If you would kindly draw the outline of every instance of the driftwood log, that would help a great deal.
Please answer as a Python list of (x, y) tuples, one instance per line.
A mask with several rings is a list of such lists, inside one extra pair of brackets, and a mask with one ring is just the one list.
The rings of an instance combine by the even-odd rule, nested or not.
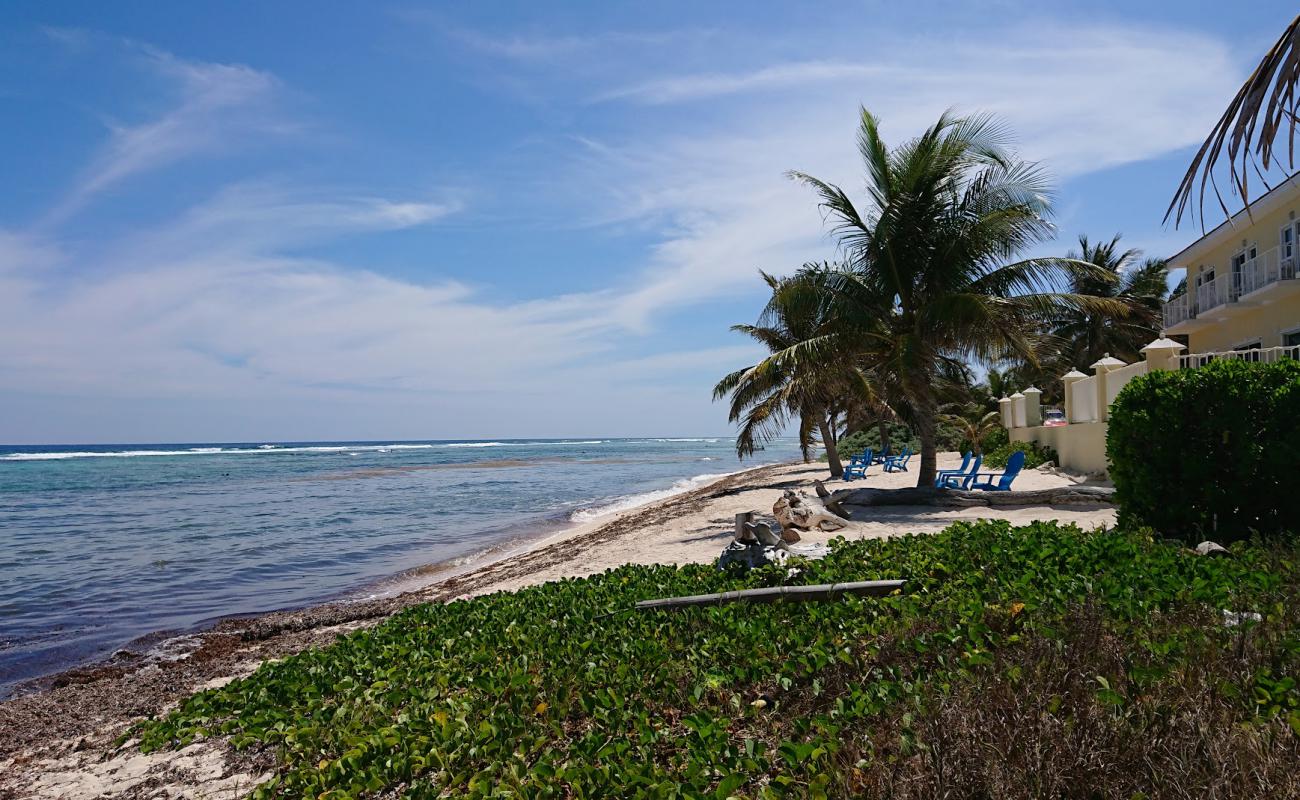
[[(807, 531), (816, 528), (825, 531), (842, 529), (846, 525), (845, 518), (830, 511), (820, 498), (810, 496), (806, 493), (786, 490), (773, 506), (773, 514), (782, 527), (784, 533), (799, 529)], [(794, 540), (798, 538), (796, 533)]]
[(1067, 486), (1048, 489), (1025, 491), (967, 491), (943, 488), (923, 487), (892, 489), (876, 489), (868, 488), (841, 490), (828, 494), (827, 508), (831, 507), (832, 503), (842, 508), (857, 506), (866, 507), (891, 505), (956, 507), (1054, 505), (1084, 505), (1113, 504), (1114, 489), (1106, 487)]
[(836, 599), (845, 595), (868, 596), (885, 596), (904, 589), (906, 580), (882, 580), (799, 586), (787, 586), (742, 590), (711, 594), (638, 601), (635, 607), (640, 610), (675, 609), (698, 606), (709, 606), (735, 602), (768, 603), (780, 601), (822, 601)]

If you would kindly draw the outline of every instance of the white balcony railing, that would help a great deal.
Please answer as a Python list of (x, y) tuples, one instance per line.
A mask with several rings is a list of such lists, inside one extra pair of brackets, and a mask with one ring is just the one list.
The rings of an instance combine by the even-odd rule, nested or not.
[(1286, 359), (1300, 359), (1300, 345), (1281, 347), (1187, 354), (1179, 356), (1179, 368), (1196, 368), (1220, 359), (1242, 360), (1257, 363), (1270, 363)]
[(1184, 294), (1164, 304), (1164, 327), (1169, 328), (1190, 319), (1194, 319), (1200, 314), (1227, 304), (1237, 302), (1243, 297), (1278, 282), (1297, 279), (1297, 260), (1295, 256), (1281, 257), (1280, 248), (1275, 247), (1244, 263), (1239, 270), (1218, 275), (1215, 279), (1205, 282)]
[(1263, 288), (1269, 284), (1277, 282), (1280, 278), (1279, 249), (1274, 248), (1246, 262), (1239, 272), (1233, 274), (1234, 283), (1232, 300)]
[(1227, 277), (1220, 276), (1196, 286), (1196, 304), (1195, 313), (1199, 314), (1226, 304), (1230, 301), (1230, 293), (1229, 289), (1231, 281)]
[(1185, 293), (1164, 304), (1163, 310), (1164, 328), (1170, 328), (1193, 317), (1193, 306), (1190, 295)]

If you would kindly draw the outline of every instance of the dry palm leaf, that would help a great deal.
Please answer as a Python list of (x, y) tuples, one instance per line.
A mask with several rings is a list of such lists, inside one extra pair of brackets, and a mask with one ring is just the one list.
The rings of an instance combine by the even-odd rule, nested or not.
[(1226, 216), (1231, 216), (1213, 174), (1226, 146), (1230, 180), (1245, 205), (1249, 205), (1248, 172), (1253, 170), (1267, 186), (1263, 174), (1275, 163), (1274, 146), (1284, 123), (1288, 132), (1287, 159), (1288, 168), (1294, 170), (1294, 149), (1296, 126), (1296, 88), (1300, 78), (1300, 16), (1296, 16), (1237, 93), (1195, 156), (1166, 212), (1165, 222), (1174, 217), (1175, 228), (1192, 208), (1194, 195), (1203, 221), (1203, 209), (1207, 188), (1212, 189), (1216, 200)]

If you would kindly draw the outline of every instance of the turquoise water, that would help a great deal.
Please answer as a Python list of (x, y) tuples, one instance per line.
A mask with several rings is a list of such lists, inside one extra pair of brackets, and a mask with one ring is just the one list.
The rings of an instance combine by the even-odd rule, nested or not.
[(410, 585), (417, 566), (482, 558), (551, 531), (706, 482), (712, 477), (756, 464), (793, 460), (799, 455), (794, 441), (776, 441), (749, 463), (738, 462), (729, 438), (630, 439), (68, 446), (0, 446), (0, 695), (20, 682), (101, 657), (121, 648), (142, 649), (161, 632), (188, 632), (219, 617), (301, 606), (331, 599), (374, 596)]

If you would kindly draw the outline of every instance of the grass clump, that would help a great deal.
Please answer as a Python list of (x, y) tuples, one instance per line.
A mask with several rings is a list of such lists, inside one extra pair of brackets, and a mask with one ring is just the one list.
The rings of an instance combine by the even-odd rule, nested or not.
[(721, 606), (674, 612), (625, 612), (636, 600), (773, 584), (786, 578), (775, 569), (728, 575), (709, 566), (627, 566), (595, 576), (442, 605), (417, 606), (332, 645), (265, 665), (249, 677), (194, 696), (164, 718), (146, 721), (138, 730), (145, 749), (180, 746), (201, 736), (224, 735), (237, 748), (273, 755), (278, 770), (254, 796), (574, 797), (1113, 796), (1294, 796), (1299, 790), (1300, 615), (1289, 600), (1299, 587), (1294, 547), (1238, 545), (1235, 558), (1206, 559), (1138, 533), (1081, 531), (1073, 526), (979, 522), (957, 524), (938, 535), (837, 543), (828, 559), (803, 565), (800, 583), (907, 577), (909, 592), (884, 599), (846, 598), (830, 603)]

